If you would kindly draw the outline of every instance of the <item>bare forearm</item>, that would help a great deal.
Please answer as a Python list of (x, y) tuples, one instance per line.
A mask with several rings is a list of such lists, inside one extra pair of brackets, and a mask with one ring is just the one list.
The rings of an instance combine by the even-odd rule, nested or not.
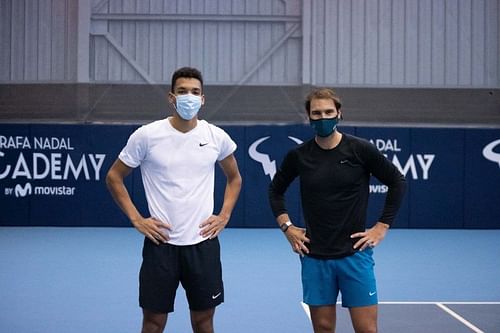
[(241, 187), (242, 182), (241, 177), (235, 177), (228, 181), (225, 190), (223, 204), (219, 214), (228, 218), (229, 219), (235, 206), (240, 193)]
[(129, 194), (121, 178), (113, 175), (108, 175), (106, 178), (106, 184), (109, 191), (115, 202), (132, 223), (142, 217), (133, 203)]

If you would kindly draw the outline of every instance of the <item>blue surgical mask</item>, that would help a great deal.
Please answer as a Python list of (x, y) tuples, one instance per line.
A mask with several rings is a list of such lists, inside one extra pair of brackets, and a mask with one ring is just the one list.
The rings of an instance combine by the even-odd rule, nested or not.
[(180, 117), (186, 120), (190, 120), (194, 118), (197, 114), (201, 107), (202, 99), (201, 101), (201, 96), (190, 94), (184, 94), (182, 95), (176, 95), (176, 110)]
[(310, 119), (310, 124), (316, 133), (319, 137), (327, 137), (333, 133), (338, 123), (339, 118), (338, 116), (334, 118), (323, 118), (315, 120)]

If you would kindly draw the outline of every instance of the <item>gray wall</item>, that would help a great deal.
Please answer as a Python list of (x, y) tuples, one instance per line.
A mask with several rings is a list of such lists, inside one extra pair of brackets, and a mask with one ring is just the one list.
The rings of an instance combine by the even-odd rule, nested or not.
[(0, 0), (0, 82), (54, 82), (69, 81), (74, 82), (76, 78), (77, 60), (77, 31), (78, 5), (77, 1), (67, 0)]
[(304, 81), (346, 86), (353, 85), (416, 86), (442, 86), (446, 87), (457, 86), (475, 87), (482, 86), (499, 86), (500, 78), (500, 65), (499, 51), (500, 27), (499, 23), (500, 7), (498, 0), (354, 0), (350, 1), (336, 0), (304, 0), (312, 15), (304, 15)]
[(172, 70), (188, 64), (202, 69), (207, 83), (215, 85), (330, 85), (342, 87), (460, 87), (469, 88), (500, 87), (500, 0), (204, 0), (0, 0), (0, 81), (4, 83), (50, 83), (59, 82), (86, 83), (168, 83)]

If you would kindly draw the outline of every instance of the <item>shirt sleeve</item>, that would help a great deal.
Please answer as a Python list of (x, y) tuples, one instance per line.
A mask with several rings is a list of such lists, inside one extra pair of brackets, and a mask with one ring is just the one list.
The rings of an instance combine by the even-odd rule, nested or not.
[(221, 137), (220, 141), (219, 154), (219, 155), (217, 159), (219, 161), (223, 160), (231, 154), (235, 152), (237, 148), (237, 144), (232, 139), (224, 130), (220, 129), (219, 128)]
[(269, 200), (272, 211), (275, 217), (287, 212), (285, 200), (285, 193), (287, 189), (292, 182), (298, 175), (297, 156), (294, 149), (287, 154), (280, 167), (277, 171), (269, 187), (268, 192)]
[(375, 146), (368, 142), (365, 142), (360, 145), (360, 153), (370, 173), (382, 183), (388, 187), (383, 209), (378, 221), (391, 225), (393, 222), (401, 206), (406, 190), (406, 182), (405, 178), (395, 165), (388, 160)]
[(139, 166), (145, 158), (147, 150), (147, 139), (144, 128), (142, 127), (134, 132), (129, 138), (125, 147), (123, 148), (118, 157), (123, 163), (132, 168), (135, 168)]

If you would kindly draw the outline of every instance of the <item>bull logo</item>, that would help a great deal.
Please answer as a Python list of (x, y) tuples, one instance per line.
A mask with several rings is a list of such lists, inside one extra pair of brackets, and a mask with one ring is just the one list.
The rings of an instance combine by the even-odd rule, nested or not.
[(32, 194), (32, 187), (30, 183), (26, 183), (23, 188), (20, 184), (18, 184), (16, 185), (14, 191), (16, 197), (24, 197)]
[(482, 153), (484, 157), (488, 160), (498, 164), (500, 168), (500, 153), (498, 153), (494, 152), (494, 148), (500, 144), (500, 139), (498, 139), (486, 145), (483, 149)]
[[(270, 138), (270, 136), (266, 136), (259, 139), (252, 143), (249, 148), (248, 152), (251, 158), (261, 164), (265, 175), (269, 175), (271, 181), (276, 173), (276, 160), (271, 160), (268, 154), (264, 153), (258, 151), (257, 148), (260, 144)], [(298, 144), (301, 144), (303, 141), (297, 138), (290, 136), (288, 138)]]

